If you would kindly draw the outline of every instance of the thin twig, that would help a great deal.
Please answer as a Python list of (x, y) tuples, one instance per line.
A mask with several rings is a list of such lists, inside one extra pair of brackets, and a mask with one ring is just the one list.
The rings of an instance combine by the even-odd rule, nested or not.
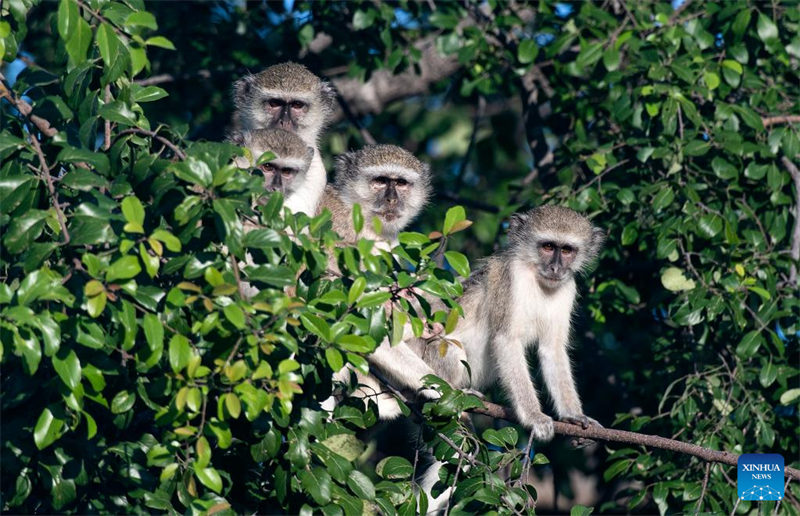
[[(790, 477), (786, 479), (786, 480), (784, 488), (784, 498), (788, 492), (788, 487), (791, 480), (791, 477)], [(774, 515), (777, 516), (779, 512), (779, 508), (781, 504), (782, 500), (778, 500), (774, 510)]]
[(166, 138), (159, 135), (154, 131), (149, 131), (139, 128), (130, 128), (119, 132), (112, 145), (122, 136), (128, 134), (139, 134), (148, 136), (157, 140), (172, 151), (179, 159), (183, 160), (187, 159), (185, 153), (178, 147)]
[[(111, 120), (105, 120), (104, 127), (104, 145), (102, 149), (107, 150), (111, 147)], [(104, 102), (107, 104), (111, 102), (111, 93), (110, 84), (107, 84), (105, 88), (104, 98)]]
[(128, 40), (133, 39), (133, 35), (122, 29), (121, 29), (112, 23), (98, 12), (92, 9), (81, 0), (75, 0), (78, 6), (82, 7), (86, 11), (93, 17), (102, 23), (106, 23), (108, 25), (120, 36)]
[(34, 134), (29, 134), (29, 139), (38, 157), (41, 167), (41, 171), (44, 176), (48, 189), (52, 203), (56, 212), (57, 218), (62, 231), (64, 240), (61, 245), (67, 245), (70, 241), (70, 235), (67, 229), (66, 222), (66, 218), (61, 208), (58, 197), (51, 174), (39, 142)]
[(349, 104), (340, 93), (336, 89), (336, 97), (345, 116), (348, 120), (358, 131), (364, 140), (365, 143), (369, 145), (375, 145), (377, 142), (370, 132), (364, 127), (361, 121), (355, 115), (349, 105)]
[[(584, 428), (578, 425), (558, 421), (554, 421), (555, 434), (576, 437), (582, 437), (597, 440), (633, 444), (687, 454), (711, 462), (716, 462), (734, 466), (738, 464), (739, 455), (729, 452), (713, 450), (689, 443), (674, 440), (659, 436), (606, 428), (594, 425)], [(518, 423), (518, 420), (510, 409), (493, 403), (484, 401), (484, 407), (472, 409), (469, 411)], [(786, 466), (784, 475), (800, 481), (800, 470)]]
[(455, 189), (457, 190), (461, 187), (465, 173), (469, 163), (472, 152), (476, 143), (477, 135), (483, 117), (486, 109), (486, 102), (485, 97), (481, 95), (478, 100), (478, 104), (473, 121), (473, 127), (468, 146), (460, 164), (456, 179), (456, 185)]
[(709, 462), (706, 465), (702, 486), (701, 490), (701, 494), (696, 505), (695, 509), (695, 513), (699, 513), (706, 491), (710, 473), (710, 469), (713, 463)]
[(7, 85), (5, 76), (0, 72), (0, 98), (6, 98), (24, 116), (30, 120), (39, 131), (48, 137), (52, 137), (56, 135), (58, 131), (52, 126), (49, 121), (37, 115), (32, 114), (33, 107), (23, 99), (16, 96)]
[(681, 4), (672, 14), (669, 19), (668, 24), (670, 25), (674, 25), (676, 21), (684, 10), (691, 4), (692, 0), (684, 0)]

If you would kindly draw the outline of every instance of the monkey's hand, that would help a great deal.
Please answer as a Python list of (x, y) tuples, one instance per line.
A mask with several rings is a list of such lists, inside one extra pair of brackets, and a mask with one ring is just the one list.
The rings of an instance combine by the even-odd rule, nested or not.
[(442, 397), (439, 392), (434, 389), (428, 388), (422, 388), (417, 392), (418, 397), (422, 400), (437, 400)]
[(530, 429), (535, 440), (542, 442), (546, 442), (552, 440), (554, 433), (554, 427), (552, 418), (541, 412), (533, 412), (528, 414), (518, 414), (521, 424), (525, 427)]
[[(582, 414), (576, 415), (567, 415), (561, 418), (562, 421), (581, 426), (584, 430), (590, 426), (597, 426), (602, 428), (602, 425), (597, 421), (589, 417)], [(594, 440), (582, 437), (576, 437), (570, 440), (571, 446), (575, 448), (583, 448), (595, 444)]]

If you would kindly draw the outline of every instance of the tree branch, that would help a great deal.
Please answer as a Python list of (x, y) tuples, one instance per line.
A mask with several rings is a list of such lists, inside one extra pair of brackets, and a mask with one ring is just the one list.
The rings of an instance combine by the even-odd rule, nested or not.
[[(733, 466), (737, 466), (739, 455), (729, 452), (713, 450), (696, 445), (658, 436), (593, 426), (582, 428), (581, 426), (558, 421), (554, 421), (555, 434), (561, 435), (613, 442), (633, 444), (676, 452), (694, 456), (709, 462), (716, 462)], [(471, 412), (482, 414), (518, 423), (517, 419), (510, 409), (493, 403), (484, 401), (484, 408), (471, 409)], [(784, 475), (800, 481), (800, 470), (789, 467), (785, 467)]]
[(762, 117), (762, 123), (766, 129), (770, 127), (770, 126), (785, 123), (800, 123), (800, 115), (782, 115), (780, 116)]
[(33, 107), (24, 100), (16, 96), (7, 85), (5, 76), (0, 72), (0, 98), (5, 98), (24, 116), (30, 120), (41, 133), (48, 137), (52, 137), (56, 135), (58, 131), (51, 126), (50, 122), (43, 118), (33, 114), (32, 115)]
[[(346, 101), (354, 116), (381, 113), (387, 104), (395, 100), (422, 94), (428, 91), (431, 85), (452, 75), (461, 67), (456, 55), (443, 56), (435, 49), (435, 38), (429, 36), (414, 45), (423, 53), (418, 62), (399, 74), (394, 74), (388, 70), (376, 70), (367, 82), (363, 82), (358, 78), (343, 78), (331, 79), (332, 83)], [(333, 122), (343, 119), (345, 114), (341, 110), (333, 115)]]
[(130, 128), (119, 132), (112, 143), (112, 145), (122, 136), (128, 134), (138, 134), (148, 136), (155, 139), (171, 150), (172, 150), (176, 157), (182, 160), (186, 159), (185, 153), (178, 147), (166, 138), (159, 135), (154, 131), (149, 131), (139, 128)]
[(53, 206), (56, 212), (57, 218), (63, 234), (63, 240), (62, 245), (67, 245), (70, 241), (70, 235), (67, 229), (66, 218), (61, 208), (57, 192), (56, 192), (52, 177), (39, 141), (34, 134), (29, 134), (29, 139), (38, 157), (41, 167), (41, 171), (44, 176)]
[(797, 262), (800, 261), (800, 171), (796, 165), (786, 156), (782, 156), (781, 160), (783, 164), (787, 169), (792, 177), (794, 182), (796, 200), (795, 203), (795, 222), (792, 236), (790, 256), (795, 263), (791, 264), (789, 277), (790, 283), (800, 284), (800, 280), (797, 273)]

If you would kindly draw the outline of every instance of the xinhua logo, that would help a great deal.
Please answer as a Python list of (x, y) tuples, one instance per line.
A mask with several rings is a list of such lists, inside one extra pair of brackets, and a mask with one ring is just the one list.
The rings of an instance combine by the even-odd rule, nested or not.
[(782, 500), (784, 493), (784, 458), (778, 454), (742, 454), (738, 460), (738, 474), (737, 478), (738, 488), (738, 495), (740, 499), (753, 501)]

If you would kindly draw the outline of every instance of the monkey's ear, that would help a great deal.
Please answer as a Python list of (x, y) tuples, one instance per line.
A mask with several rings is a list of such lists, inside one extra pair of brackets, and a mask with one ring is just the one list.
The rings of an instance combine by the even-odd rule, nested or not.
[(518, 230), (527, 222), (530, 217), (528, 213), (515, 213), (511, 215), (509, 222), (509, 231), (514, 231)]
[(335, 168), (337, 176), (338, 178), (341, 175), (343, 177), (351, 174), (351, 171), (356, 169), (356, 164), (355, 153), (350, 152), (339, 155), (336, 159)]
[(235, 130), (230, 132), (227, 139), (232, 143), (239, 146), (244, 146), (244, 133), (241, 131)]
[(233, 87), (233, 96), (234, 104), (237, 108), (243, 106), (245, 101), (249, 95), (255, 82), (255, 77), (256, 76), (249, 74), (234, 82)]
[(337, 97), (337, 93), (335, 89), (332, 84), (327, 81), (322, 80), (320, 86), (320, 95), (322, 103), (326, 111), (330, 112), (334, 111)]
[(310, 146), (306, 147), (306, 159), (309, 163), (313, 160), (314, 154), (314, 148)]
[(597, 227), (593, 227), (592, 230), (591, 244), (591, 248), (592, 254), (597, 254), (600, 250), (605, 242), (606, 236), (605, 231), (601, 228)]

